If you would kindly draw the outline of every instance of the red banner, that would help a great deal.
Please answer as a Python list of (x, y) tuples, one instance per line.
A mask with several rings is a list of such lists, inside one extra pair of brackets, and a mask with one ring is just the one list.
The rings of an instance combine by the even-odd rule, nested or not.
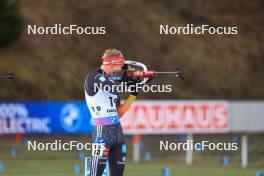
[(228, 132), (229, 128), (228, 107), (228, 103), (225, 101), (136, 101), (125, 115), (121, 120), (122, 125), (125, 134), (136, 134), (140, 133), (145, 134), (161, 134), (186, 133), (190, 132), (197, 133), (217, 133)]

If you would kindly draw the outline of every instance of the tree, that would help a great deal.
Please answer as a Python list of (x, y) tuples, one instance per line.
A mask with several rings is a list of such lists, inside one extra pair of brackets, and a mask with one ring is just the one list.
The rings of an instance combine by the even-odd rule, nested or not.
[(6, 47), (11, 45), (15, 43), (19, 38), (22, 32), (23, 28), (22, 21), (22, 17), (21, 13), (19, 9), (19, 5), (17, 1), (11, 0), (0, 0), (0, 47)]

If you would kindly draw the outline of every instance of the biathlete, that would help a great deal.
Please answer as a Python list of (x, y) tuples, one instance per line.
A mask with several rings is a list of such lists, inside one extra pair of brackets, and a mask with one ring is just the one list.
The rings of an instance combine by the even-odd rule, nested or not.
[[(92, 155), (92, 159), (90, 171), (90, 176), (101, 176), (106, 166), (106, 162), (108, 159), (110, 174), (112, 176), (123, 176), (125, 166), (126, 158), (126, 148), (124, 136), (120, 123), (120, 119), (130, 107), (132, 103), (136, 98), (138, 94), (135, 90), (131, 91), (127, 99), (124, 103), (120, 104), (120, 97), (118, 92), (114, 89), (109, 91), (105, 91), (98, 86), (101, 84), (101, 87), (115, 85), (120, 83), (119, 76), (122, 71), (124, 64), (125, 59), (120, 51), (115, 49), (106, 49), (102, 57), (102, 63), (101, 68), (87, 75), (85, 81), (85, 86), (84, 84), (86, 102), (91, 115), (94, 128), (93, 127), (92, 137), (93, 143), (99, 143), (105, 146), (102, 156), (98, 156)], [(133, 78), (128, 79), (130, 85), (136, 85), (139, 81)]]

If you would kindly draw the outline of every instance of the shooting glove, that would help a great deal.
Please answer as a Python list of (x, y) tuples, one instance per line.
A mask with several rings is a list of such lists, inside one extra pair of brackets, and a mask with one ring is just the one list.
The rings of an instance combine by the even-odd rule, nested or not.
[(136, 96), (138, 95), (138, 91), (136, 89), (137, 83), (140, 83), (140, 79), (133, 77), (128, 76), (127, 71), (125, 71), (122, 77), (121, 82), (126, 83), (127, 86), (131, 88), (130, 91), (131, 91), (130, 94)]
[(130, 77), (130, 78), (127, 83), (127, 84), (130, 88), (130, 92), (131, 90), (130, 94), (136, 96), (138, 95), (138, 91), (136, 87), (139, 86), (140, 86), (140, 80), (136, 78), (132, 77)]

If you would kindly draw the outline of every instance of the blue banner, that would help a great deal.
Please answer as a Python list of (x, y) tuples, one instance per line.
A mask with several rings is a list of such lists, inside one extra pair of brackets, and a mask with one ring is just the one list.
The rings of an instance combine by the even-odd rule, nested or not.
[(85, 134), (90, 134), (92, 130), (91, 116), (87, 107), (85, 101), (76, 101), (72, 102), (0, 102), (0, 134), (14, 134), (18, 133), (25, 134)]

